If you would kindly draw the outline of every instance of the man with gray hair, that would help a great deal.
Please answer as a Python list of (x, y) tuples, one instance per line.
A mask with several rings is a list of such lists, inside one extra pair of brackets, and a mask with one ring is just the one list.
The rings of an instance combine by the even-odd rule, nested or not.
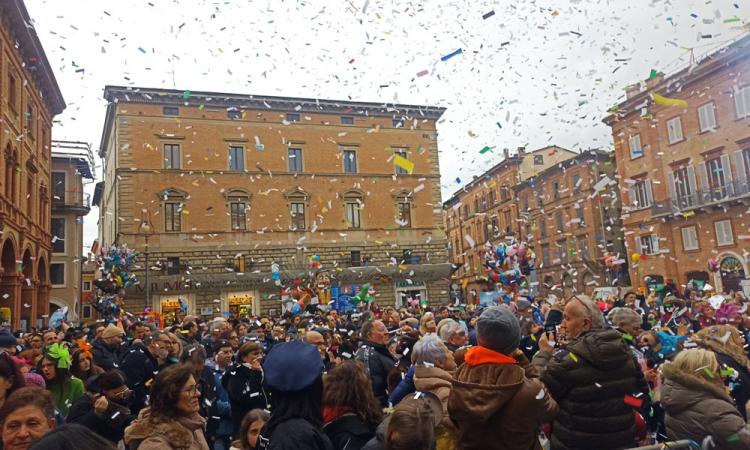
[(447, 319), (446, 323), (438, 327), (438, 334), (440, 338), (451, 352), (454, 352), (468, 343), (468, 334), (465, 328), (459, 323), (452, 319)]
[(539, 344), (540, 350), (534, 358), (534, 364), (542, 370), (541, 379), (560, 407), (560, 411), (552, 426), (551, 447), (555, 449), (578, 449), (582, 448), (613, 449), (629, 448), (635, 445), (636, 431), (634, 408), (640, 407), (643, 400), (638, 400), (637, 375), (640, 371), (627, 344), (617, 330), (605, 327), (604, 317), (596, 305), (587, 296), (572, 296), (565, 304), (558, 342), (552, 342), (552, 336), (542, 335)]
[(481, 315), (476, 324), (478, 345), (469, 349), (465, 354), (464, 363), (457, 369), (448, 403), (449, 414), (457, 429), (456, 441), (463, 450), (493, 448), (515, 450), (540, 448), (537, 432), (540, 425), (553, 419), (557, 413), (558, 407), (539, 379), (535, 369), (519, 349), (520, 331), (518, 320), (510, 309), (503, 305), (487, 308)]

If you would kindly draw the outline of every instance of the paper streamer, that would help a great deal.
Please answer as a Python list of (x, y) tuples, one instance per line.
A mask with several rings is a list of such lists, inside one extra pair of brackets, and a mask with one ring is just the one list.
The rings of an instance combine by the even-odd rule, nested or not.
[(414, 163), (405, 158), (402, 157), (396, 154), (393, 161), (395, 165), (401, 168), (411, 174), (414, 168)]
[(681, 99), (671, 98), (664, 97), (656, 93), (651, 93), (652, 97), (654, 101), (657, 105), (664, 106), (670, 106), (687, 107), (688, 105), (687, 101)]

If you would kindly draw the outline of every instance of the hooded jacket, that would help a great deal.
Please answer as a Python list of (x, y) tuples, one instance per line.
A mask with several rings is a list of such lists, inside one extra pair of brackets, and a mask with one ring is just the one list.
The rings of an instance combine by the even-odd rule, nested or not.
[(665, 421), (667, 434), (671, 439), (690, 439), (700, 443), (708, 436), (711, 436), (717, 450), (730, 449), (750, 449), (750, 435), (745, 431), (745, 422), (729, 396), (719, 384), (715, 385), (692, 374), (686, 373), (669, 364), (662, 366), (663, 382), (661, 396), (662, 405), (666, 413)]
[(455, 427), (448, 414), (448, 402), (452, 388), (453, 377), (449, 372), (437, 367), (428, 367), (420, 365), (416, 367), (414, 375), (414, 383), (416, 390), (424, 392), (429, 392), (435, 395), (441, 402), (443, 409), (443, 417), (441, 423), (436, 429), (437, 450), (450, 449), (455, 448)]
[(323, 430), (330, 440), (333, 445), (334, 450), (360, 450), (370, 439), (374, 437), (374, 429), (370, 428), (360, 417), (354, 414), (345, 414), (324, 425)]
[(128, 450), (210, 450), (203, 433), (204, 419), (197, 414), (190, 417), (182, 417), (165, 422), (155, 422), (150, 414), (150, 408), (145, 408), (125, 431), (124, 441)]
[(119, 347), (113, 349), (107, 346), (107, 345), (101, 338), (95, 340), (93, 343), (91, 352), (96, 365), (107, 371), (118, 368), (120, 360), (118, 352)]
[(554, 353), (540, 352), (534, 357), (534, 364), (543, 367), (541, 379), (559, 405), (560, 411), (552, 425), (551, 445), (553, 449), (594, 449), (599, 450), (628, 448), (634, 446), (637, 432), (633, 407), (626, 403), (626, 397), (638, 395), (636, 362), (628, 345), (623, 339), (620, 333), (613, 329), (602, 329), (585, 332)]
[(484, 449), (495, 448), (509, 450), (541, 450), (538, 436), (539, 425), (552, 419), (557, 413), (557, 405), (539, 380), (536, 370), (520, 351), (516, 351), (513, 357), (496, 352), (482, 346), (469, 349), (466, 353), (463, 364), (457, 369), (448, 403), (450, 417), (457, 429), (456, 441), (458, 449)]

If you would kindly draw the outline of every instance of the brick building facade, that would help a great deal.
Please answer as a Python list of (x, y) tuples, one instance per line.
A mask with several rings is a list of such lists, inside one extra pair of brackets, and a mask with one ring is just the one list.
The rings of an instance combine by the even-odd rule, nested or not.
[[(720, 291), (739, 290), (747, 283), (750, 237), (748, 210), (750, 203), (750, 84), (749, 37), (745, 36), (727, 47), (707, 56), (689, 67), (667, 77), (661, 74), (627, 88), (627, 99), (615, 107), (604, 122), (612, 127), (620, 186), (624, 196), (623, 218), (628, 248), (631, 278), (635, 286), (642, 286), (647, 276), (656, 283), (670, 278), (683, 285), (692, 279), (708, 281)], [(708, 258), (716, 258), (721, 264), (721, 271), (712, 274), (707, 267)], [(658, 103), (654, 99), (655, 94), (669, 99)]]
[(598, 150), (588, 150), (542, 171), (537, 175), (522, 182), (514, 187), (515, 196), (518, 200), (521, 236), (530, 243), (536, 254), (536, 276), (540, 294), (553, 293), (561, 294), (566, 298), (575, 293), (591, 294), (595, 287), (617, 285), (628, 286), (626, 265), (620, 265), (620, 269), (606, 267), (602, 259), (606, 251), (619, 261), (625, 259), (621, 218), (621, 209), (619, 191), (615, 175), (616, 168), (613, 154)]
[(522, 236), (518, 198), (515, 194), (514, 187), (525, 180), (535, 176), (549, 168), (576, 155), (574, 152), (555, 146), (550, 146), (530, 152), (519, 149), (518, 153), (511, 156), (506, 151), (503, 160), (456, 192), (444, 205), (444, 215), (445, 227), (449, 245), (451, 262), (461, 267), (453, 275), (452, 295), (459, 295), (468, 302), (476, 301), (476, 295), (488, 288), (483, 266), (484, 243), (489, 241), (495, 243), (504, 239)]
[(89, 144), (71, 141), (53, 141), (51, 182), (52, 210), (51, 219), (52, 253), (50, 268), (50, 310), (68, 306), (68, 320), (78, 322), (82, 311), (83, 291), (82, 269), (83, 263), (83, 219), (90, 212), (91, 204), (89, 193), (84, 192), (84, 179), (93, 181), (94, 158)]
[(49, 309), (49, 265), (51, 249), (50, 220), (50, 147), (52, 120), (65, 109), (65, 103), (41, 44), (22, 0), (8, 0), (0, 3), (0, 114), (2, 118), (0, 169), (0, 300), (0, 322), (6, 323), (14, 329), (26, 329), (43, 325)]
[[(182, 298), (192, 312), (207, 315), (230, 311), (281, 312), (280, 293), (272, 280), (271, 262), (280, 264), (282, 279), (289, 281), (307, 276), (310, 256), (317, 255), (335, 279), (341, 293), (351, 294), (366, 282), (374, 283), (376, 303), (393, 306), (413, 297), (437, 303), (448, 298), (446, 242), (442, 228), (439, 170), (435, 123), (445, 109), (432, 107), (383, 104), (108, 86), (105, 90), (108, 106), (100, 153), (104, 160), (105, 180), (100, 195), (100, 242), (105, 246), (125, 243), (143, 253), (148, 237), (150, 302), (156, 312), (172, 314)], [(127, 293), (127, 304), (130, 311), (145, 307), (145, 272), (140, 270), (141, 285)]]

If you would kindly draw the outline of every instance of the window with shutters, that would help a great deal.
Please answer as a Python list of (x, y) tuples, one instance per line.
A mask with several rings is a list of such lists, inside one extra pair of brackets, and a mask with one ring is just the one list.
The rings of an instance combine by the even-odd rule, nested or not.
[(539, 220), (540, 237), (544, 240), (547, 236), (547, 233), (546, 220), (543, 216)]
[(585, 237), (579, 237), (578, 240), (578, 244), (579, 256), (583, 259), (585, 259), (589, 257), (589, 252), (588, 239)]
[(631, 198), (632, 206), (637, 209), (646, 208), (651, 206), (653, 202), (653, 198), (651, 188), (651, 184), (650, 180), (640, 180), (635, 183), (631, 189)]
[(549, 265), (551, 264), (550, 257), (550, 252), (549, 245), (545, 244), (541, 246), (542, 262), (544, 264)]
[(343, 150), (343, 167), (345, 173), (357, 173), (357, 154), (356, 150)]
[(690, 226), (681, 228), (682, 240), (683, 246), (683, 250), (687, 251), (694, 250), (698, 250), (699, 248), (697, 237), (696, 226)]
[(491, 189), (489, 192), (489, 204), (490, 206), (494, 206), (495, 204), (495, 193), (494, 189)]
[(700, 106), (698, 109), (699, 123), (699, 128), (701, 133), (709, 131), (713, 131), (717, 127), (715, 113), (715, 104), (712, 102)]
[(579, 228), (584, 228), (585, 226), (585, 213), (584, 206), (581, 204), (576, 204), (575, 206), (576, 216), (577, 220), (578, 218), (578, 224)]
[(718, 246), (727, 245), (732, 245), (734, 241), (731, 222), (730, 220), (723, 220), (714, 223), (716, 235), (716, 241)]
[(241, 146), (228, 146), (228, 162), (229, 170), (234, 171), (244, 171), (244, 148)]
[(673, 144), (679, 142), (683, 140), (683, 135), (680, 116), (677, 116), (667, 121), (668, 140), (669, 144)]
[(563, 230), (563, 215), (561, 211), (557, 211), (555, 215), (555, 222), (557, 230), (556, 231), (560, 234)]
[(553, 198), (557, 200), (558, 199), (560, 198), (560, 183), (557, 181), (556, 180), (553, 184)]
[(180, 144), (164, 144), (164, 159), (165, 163), (164, 168), (167, 169), (180, 169), (181, 165), (180, 148)]
[(573, 192), (575, 194), (579, 193), (581, 188), (582, 180), (581, 176), (576, 174), (572, 176), (572, 180)]
[(292, 228), (294, 231), (298, 231), (305, 230), (305, 204), (301, 202), (294, 202), (290, 204), (290, 212), (291, 216)]
[(247, 199), (242, 197), (230, 197), (230, 210), (231, 228), (233, 231), (246, 230), (246, 221)]
[(641, 140), (640, 135), (634, 135), (629, 138), (629, 146), (630, 158), (633, 159), (643, 156), (643, 150), (641, 144)]
[(659, 253), (659, 241), (657, 235), (647, 235), (638, 237), (637, 245), (638, 249), (637, 248), (638, 253), (648, 255), (655, 255)]
[(671, 175), (672, 196), (674, 201), (681, 208), (687, 208), (693, 206), (696, 200), (695, 193), (696, 189), (695, 182), (695, 172), (693, 166), (687, 166), (675, 170)]
[(303, 172), (302, 149), (298, 148), (288, 148), (288, 156), (289, 172), (299, 173)]
[(182, 203), (174, 201), (169, 201), (165, 203), (165, 230), (168, 232), (179, 232), (181, 229), (181, 219)]
[(714, 200), (719, 200), (725, 198), (728, 193), (728, 189), (729, 167), (726, 167), (727, 158), (723, 156), (706, 161), (706, 166), (708, 185), (711, 192), (711, 198)]
[(348, 227), (356, 229), (361, 228), (361, 221), (360, 212), (363, 206), (362, 195), (355, 191), (350, 191), (344, 195), (345, 217)]
[(397, 214), (396, 223), (402, 228), (409, 228), (412, 226), (411, 215), (411, 208), (412, 208), (410, 196), (406, 193), (402, 193), (396, 197)]
[(493, 217), (491, 220), (492, 232), (493, 237), (498, 237), (500, 234), (498, 219), (497, 217)]
[(743, 86), (743, 87), (735, 89), (734, 96), (735, 102), (735, 106), (737, 119), (741, 119), (747, 117), (750, 113), (750, 86)]

